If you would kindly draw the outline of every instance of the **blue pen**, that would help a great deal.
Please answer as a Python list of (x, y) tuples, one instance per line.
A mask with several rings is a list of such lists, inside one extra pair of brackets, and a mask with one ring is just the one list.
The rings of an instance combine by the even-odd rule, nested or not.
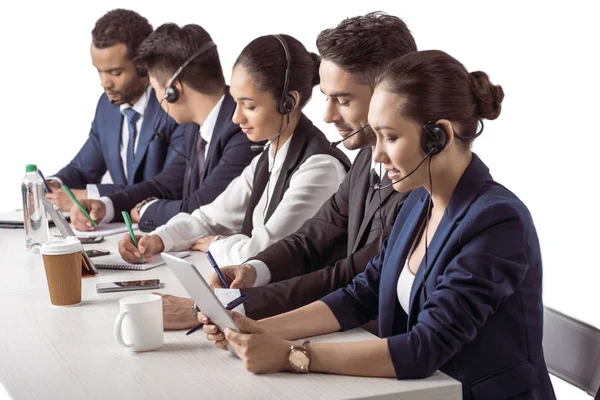
[(215, 271), (220, 280), (225, 288), (229, 289), (230, 287), (226, 280), (225, 279), (219, 267), (210, 252), (211, 251), (206, 251), (206, 256), (209, 262)]
[(49, 187), (43, 174), (41, 170), (38, 169), (38, 173), (39, 175), (43, 180), (44, 185), (47, 192), (48, 193), (52, 193), (52, 191), (50, 187)]
[[(227, 310), (231, 310), (235, 308), (246, 301), (249, 297), (248, 295), (243, 294), (226, 305), (225, 309)], [(204, 323), (199, 323), (199, 324), (190, 329), (185, 335), (189, 335), (195, 332), (200, 329), (204, 326)]]

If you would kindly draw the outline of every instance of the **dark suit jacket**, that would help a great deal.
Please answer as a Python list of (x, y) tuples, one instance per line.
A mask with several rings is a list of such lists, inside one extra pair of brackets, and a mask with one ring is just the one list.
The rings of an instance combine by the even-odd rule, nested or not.
[(542, 300), (542, 263), (537, 234), (529, 211), (517, 197), (492, 179), (487, 168), (477, 156), (473, 154), (473, 159), (458, 183), (428, 249), (428, 266), (420, 265), (410, 293), (410, 311), (407, 316), (397, 299), (397, 282), (410, 248), (425, 217), (429, 195), (423, 187), (412, 192), (398, 216), (391, 234), (381, 252), (351, 284), (323, 298), (345, 330), (379, 317), (379, 336), (387, 339), (389, 350), (398, 380), (427, 377), (438, 369), (462, 382), (464, 400), (531, 399), (547, 400), (555, 398), (544, 360), (542, 348), (543, 305)]
[[(273, 283), (263, 287), (242, 289), (241, 292), (251, 297), (244, 304), (245, 311), (248, 316), (255, 319), (271, 316), (297, 308), (319, 299), (328, 293), (347, 284), (359, 273), (363, 271), (369, 260), (379, 253), (381, 243), (382, 227), (391, 227), (406, 195), (396, 192), (391, 187), (378, 193), (372, 190), (373, 183), (370, 178), (371, 162), (371, 147), (361, 150), (348, 174), (338, 190), (321, 208), (315, 216), (304, 223), (299, 230), (274, 244), (253, 258), (264, 262), (270, 270)], [(390, 182), (386, 175), (381, 183)], [(367, 203), (367, 197), (372, 194), (372, 199)], [(382, 236), (387, 237), (389, 230)]]
[[(191, 127), (184, 125), (179, 126), (172, 118), (165, 115), (164, 111), (160, 108), (153, 89), (151, 90), (141, 129), (136, 152), (136, 161), (133, 175), (127, 179), (124, 173), (120, 152), (123, 117), (118, 106), (111, 104), (105, 93), (100, 97), (88, 139), (73, 160), (56, 174), (69, 188), (84, 189), (87, 184), (98, 184), (99, 194), (105, 196), (124, 189), (136, 183), (149, 180), (153, 178), (162, 171), (166, 170), (173, 174), (180, 170), (185, 161), (175, 150), (183, 153), (186, 131)], [(152, 126), (156, 112), (160, 112), (157, 119), (158, 130), (164, 135), (164, 141), (155, 136)], [(107, 169), (110, 173), (114, 184), (99, 184)]]
[[(252, 143), (236, 124), (232, 123), (232, 116), (235, 109), (235, 103), (227, 88), (217, 119), (206, 157), (203, 179), (201, 183), (196, 147), (196, 142), (199, 138), (199, 128), (196, 124), (186, 133), (185, 152), (188, 161), (172, 174), (161, 174), (154, 179), (131, 187), (125, 191), (109, 196), (115, 208), (115, 219), (120, 218), (120, 211), (129, 210), (141, 201), (150, 197), (161, 198), (146, 209), (139, 223), (139, 227), (142, 231), (149, 232), (164, 224), (171, 218), (181, 212), (191, 212), (202, 205), (211, 203), (228, 185), (236, 177), (240, 175), (243, 170), (259, 153), (251, 149)], [(175, 194), (170, 190), (176, 183), (180, 191)]]

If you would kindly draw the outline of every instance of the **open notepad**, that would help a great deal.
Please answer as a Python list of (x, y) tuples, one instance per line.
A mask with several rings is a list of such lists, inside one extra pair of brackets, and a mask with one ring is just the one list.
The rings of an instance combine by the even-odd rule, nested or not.
[[(108, 236), (128, 232), (128, 229), (125, 223), (119, 222), (110, 223), (100, 224), (95, 230), (91, 231), (79, 231), (73, 228), (74, 233), (78, 237), (85, 237)], [(131, 226), (135, 230), (139, 227), (136, 223)]]
[[(113, 269), (136, 270), (147, 270), (165, 264), (160, 254), (154, 255), (151, 260), (143, 262), (145, 264), (131, 264), (122, 259), (121, 254), (114, 254), (95, 258), (94, 264), (97, 269)], [(176, 257), (181, 258), (189, 256), (191, 252), (185, 251), (181, 252), (177, 252), (167, 253)]]

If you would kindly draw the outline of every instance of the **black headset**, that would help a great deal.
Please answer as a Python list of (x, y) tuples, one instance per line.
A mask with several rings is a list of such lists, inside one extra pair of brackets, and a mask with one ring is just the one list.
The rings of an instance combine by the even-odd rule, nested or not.
[(421, 136), (421, 147), (424, 153), (429, 155), (430, 157), (439, 154), (446, 146), (448, 137), (445, 128), (440, 124), (435, 123), (435, 121), (427, 121), (423, 127), (423, 133)]
[(215, 42), (209, 41), (200, 47), (201, 48), (189, 58), (176, 70), (174, 74), (168, 82), (166, 86), (164, 96), (161, 100), (165, 100), (169, 103), (174, 103), (178, 100), (180, 95), (178, 89), (173, 85), (175, 81), (187, 65), (199, 56), (204, 53), (208, 50), (216, 46)]
[(283, 89), (281, 97), (279, 101), (278, 108), (278, 112), (283, 115), (287, 115), (291, 113), (294, 108), (296, 104), (295, 98), (288, 93), (289, 80), (291, 65), (291, 61), (289, 49), (285, 40), (281, 35), (273, 35), (281, 44), (284, 50), (285, 54), (286, 62), (286, 66)]

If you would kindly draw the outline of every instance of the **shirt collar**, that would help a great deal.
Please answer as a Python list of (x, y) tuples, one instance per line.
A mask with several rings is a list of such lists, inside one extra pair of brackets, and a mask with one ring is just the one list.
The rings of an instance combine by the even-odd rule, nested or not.
[(133, 106), (128, 103), (123, 103), (125, 104), (120, 105), (120, 111), (124, 116), (123, 111), (128, 108), (132, 108), (140, 114), (141, 118), (143, 118), (145, 111), (146, 111), (152, 88), (153, 87), (149, 86), (148, 87), (145, 92), (140, 97)]
[(381, 164), (382, 163), (375, 162), (372, 158), (371, 165), (371, 170), (374, 170), (378, 177), (379, 176), (381, 179), (380, 172), (380, 167), (382, 168), (382, 172), (383, 172), (383, 168)]
[(225, 96), (223, 95), (217, 103), (213, 108), (200, 128), (199, 132), (202, 138), (208, 143), (210, 143), (213, 135), (214, 130), (221, 107)]

